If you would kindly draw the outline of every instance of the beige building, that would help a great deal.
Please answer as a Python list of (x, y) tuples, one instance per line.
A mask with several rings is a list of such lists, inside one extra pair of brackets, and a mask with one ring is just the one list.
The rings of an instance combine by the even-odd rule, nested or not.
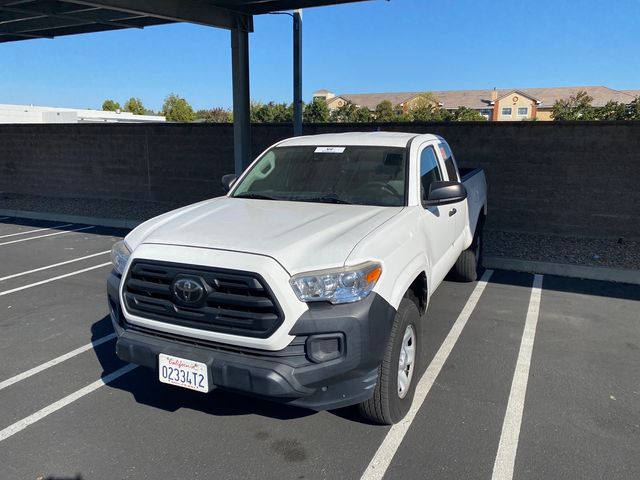
[[(532, 88), (472, 90), (429, 91), (435, 100), (438, 108), (454, 111), (460, 107), (464, 107), (475, 110), (489, 120), (498, 121), (540, 120), (545, 121), (552, 120), (551, 115), (553, 104), (560, 99), (566, 99), (584, 90), (593, 98), (592, 106), (600, 107), (611, 101), (628, 104), (640, 95), (640, 90), (616, 90), (603, 86), (585, 86), (582, 87)], [(404, 111), (408, 111), (424, 92), (377, 93), (367, 94), (343, 94), (337, 95), (327, 90), (319, 90), (313, 94), (313, 98), (325, 100), (330, 110), (334, 110), (348, 103), (373, 110), (383, 101), (387, 100)]]

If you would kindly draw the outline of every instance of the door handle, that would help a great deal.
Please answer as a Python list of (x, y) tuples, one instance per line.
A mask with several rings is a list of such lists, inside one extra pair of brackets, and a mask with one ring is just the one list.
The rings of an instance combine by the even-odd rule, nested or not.
[(457, 209), (456, 208), (452, 208), (449, 212), (449, 215), (450, 217), (456, 214), (457, 213)]

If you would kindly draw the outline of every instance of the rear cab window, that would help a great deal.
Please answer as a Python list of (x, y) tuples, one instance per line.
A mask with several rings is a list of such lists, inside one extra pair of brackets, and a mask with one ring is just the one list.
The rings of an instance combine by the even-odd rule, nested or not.
[(460, 181), (456, 164), (451, 150), (447, 143), (440, 141), (438, 145), (440, 152), (442, 158), (447, 172), (448, 180), (451, 181)]

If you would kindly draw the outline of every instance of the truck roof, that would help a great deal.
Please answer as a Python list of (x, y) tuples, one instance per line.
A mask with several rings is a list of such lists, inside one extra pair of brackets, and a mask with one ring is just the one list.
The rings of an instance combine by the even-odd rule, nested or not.
[(436, 135), (399, 132), (388, 132), (378, 131), (376, 132), (354, 132), (323, 134), (295, 137), (287, 139), (280, 143), (279, 146), (347, 146), (351, 145), (380, 146), (405, 147), (410, 139), (420, 136), (427, 140), (431, 140), (440, 139)]

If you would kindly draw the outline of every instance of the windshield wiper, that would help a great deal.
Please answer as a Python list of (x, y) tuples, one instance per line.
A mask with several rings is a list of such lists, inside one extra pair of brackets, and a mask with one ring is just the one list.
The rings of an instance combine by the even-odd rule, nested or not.
[(297, 198), (291, 199), (297, 201), (314, 202), (323, 203), (346, 204), (352, 204), (352, 203), (335, 196), (331, 196), (327, 195), (328, 196), (309, 197)]
[(243, 194), (234, 195), (233, 198), (257, 199), (268, 200), (280, 200), (277, 198), (273, 197), (262, 194), (254, 193), (241, 193)]

